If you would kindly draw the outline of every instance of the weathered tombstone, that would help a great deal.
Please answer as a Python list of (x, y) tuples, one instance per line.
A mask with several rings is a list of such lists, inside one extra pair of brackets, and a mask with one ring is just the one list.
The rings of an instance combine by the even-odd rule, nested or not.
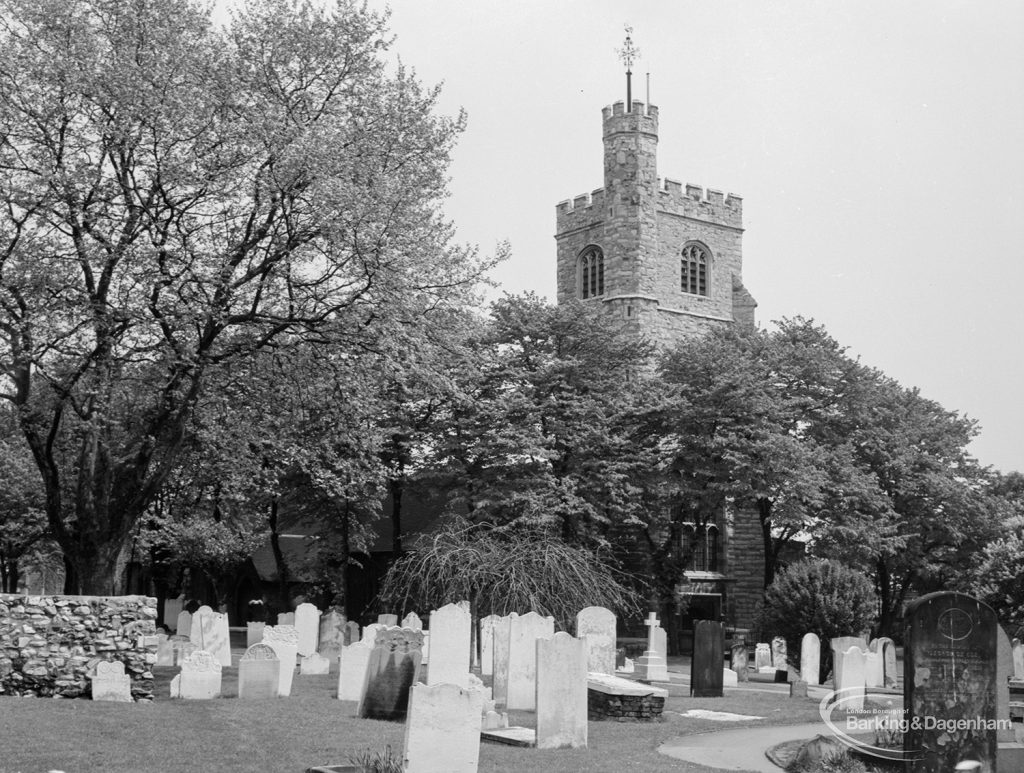
[(169, 638), (169, 643), (172, 649), (172, 661), (171, 665), (180, 666), (181, 662), (190, 654), (198, 648), (193, 644), (188, 636), (182, 636), (176, 635)]
[(398, 619), (396, 614), (379, 614), (376, 622), (378, 625), (388, 627), (396, 627), (398, 624)]
[(298, 605), (295, 611), (295, 626), (298, 637), (298, 656), (308, 656), (313, 654), (317, 651), (321, 611), (313, 604), (304, 602)]
[[(532, 611), (522, 616), (514, 615), (510, 617), (510, 624), (507, 695), (506, 705), (510, 709), (535, 710), (536, 697), (536, 647), (535, 643), (538, 638), (551, 638), (554, 634), (554, 617), (543, 617)], [(432, 651), (430, 668), (433, 668), (433, 659), (438, 656)], [(432, 650), (436, 649), (436, 643), (432, 642)]]
[[(997, 745), (996, 726), (997, 619), (992, 609), (982, 602), (961, 593), (940, 592), (924, 596), (909, 604), (905, 613), (904, 699), (907, 729), (903, 736), (905, 754), (916, 759), (906, 767), (909, 773), (951, 770), (966, 759), (978, 762), (982, 771), (995, 771)], [(948, 732), (949, 723), (968, 719), (963, 730)]]
[(341, 648), (345, 643), (345, 630), (346, 620), (345, 615), (335, 609), (331, 609), (322, 615), (320, 619), (318, 652), (322, 655), (331, 659), (337, 658)]
[(254, 646), (262, 641), (263, 633), (266, 623), (261, 622), (247, 621), (246, 638), (246, 644), (247, 648)]
[(574, 638), (564, 631), (547, 638), (538, 638), (535, 643), (536, 655), (535, 705), (536, 709), (536, 746), (540, 749), (575, 748), (586, 747), (588, 740), (588, 656), (586, 640)]
[(184, 607), (184, 596), (183, 594), (177, 598), (169, 598), (164, 601), (164, 609), (163, 622), (168, 630), (172, 630), (177, 633), (177, 628), (178, 616), (182, 611)]
[(208, 606), (203, 605), (193, 614), (190, 639), (199, 649), (211, 653), (222, 666), (231, 666), (230, 635), (227, 615), (215, 612)]
[(809, 685), (820, 685), (820, 640), (816, 633), (810, 632), (803, 636), (801, 643), (800, 680)]
[(176, 635), (190, 637), (192, 622), (192, 616), (190, 612), (186, 611), (181, 611), (177, 617), (177, 622), (175, 630)]
[(432, 611), (429, 616), (430, 644), (431, 650), (426, 679), (428, 685), (445, 683), (452, 684), (465, 688), (469, 687), (471, 628), (471, 618), (469, 612), (459, 605), (450, 603), (437, 610)]
[(745, 682), (749, 680), (749, 652), (745, 641), (732, 645), (730, 653), (730, 668), (736, 673), (738, 681)]
[(771, 642), (772, 664), (776, 671), (788, 671), (788, 656), (786, 640), (782, 637), (774, 637)]
[(1001, 626), (997, 625), (995, 630), (997, 639), (996, 694), (996, 718), (1001, 722), (996, 729), (997, 743), (1014, 743), (1016, 739), (1014, 730), (1010, 724), (1010, 697), (1009, 680), (1013, 673), (1012, 645), (1007, 635)]
[(502, 618), (497, 615), (489, 615), (480, 619), (479, 624), (480, 658), (481, 675), (485, 676), (489, 675), (493, 675), (494, 657), (494, 631), (497, 624)]
[(872, 688), (882, 687), (884, 683), (884, 667), (882, 659), (882, 654), (879, 652), (869, 651), (865, 653), (865, 687)]
[(180, 674), (175, 678), (177, 682), (177, 695), (172, 689), (172, 697), (178, 697), (184, 699), (203, 700), (219, 698), (221, 693), (222, 666), (212, 653), (202, 650), (195, 650), (182, 661)]
[(273, 647), (264, 643), (256, 643), (248, 648), (239, 660), (238, 671), (238, 698), (243, 699), (265, 699), (278, 697), (279, 693), (281, 661)]
[(423, 628), (422, 621), (416, 612), (410, 612), (401, 620), (401, 627), (416, 630), (422, 630)]
[(857, 646), (853, 646), (843, 653), (838, 654), (837, 666), (834, 670), (837, 677), (835, 683), (835, 689), (839, 694), (839, 698), (842, 702), (841, 706), (848, 711), (855, 710), (862, 710), (864, 705), (866, 674), (865, 652)]
[(124, 663), (120, 661), (99, 661), (91, 678), (91, 696), (93, 701), (132, 702), (130, 676), (126, 675)]
[(760, 673), (762, 669), (767, 668), (774, 670), (772, 666), (772, 657), (771, 648), (768, 643), (757, 643), (755, 651), (755, 671)]
[(377, 631), (383, 627), (385, 627), (378, 623), (374, 623), (364, 627), (362, 631), (361, 641), (368, 642), (373, 645), (376, 641), (376, 637)]
[(295, 622), (295, 612), (290, 612), (288, 613), (279, 613), (277, 619), (277, 626), (294, 626)]
[(344, 644), (349, 645), (361, 641), (361, 635), (359, 623), (355, 621), (348, 621), (345, 625), (345, 639)]
[(507, 703), (509, 670), (509, 653), (511, 629), (511, 619), (518, 616), (515, 612), (501, 618), (495, 623), (493, 630), (493, 640), (492, 695), (496, 702), (503, 704)]
[(710, 620), (699, 620), (694, 623), (693, 650), (691, 674), (691, 697), (723, 697), (723, 672), (724, 628), (721, 622)]
[(722, 668), (722, 675), (723, 687), (738, 687), (738, 674), (730, 668)]
[(1013, 665), (1013, 679), (1018, 680), (1024, 680), (1024, 645), (1019, 639), (1013, 638), (1011, 646)]
[(615, 671), (616, 643), (616, 615), (611, 611), (601, 606), (590, 606), (578, 612), (576, 619), (576, 636), (587, 641), (588, 671), (613, 675)]
[(358, 701), (361, 697), (370, 655), (375, 646), (369, 642), (358, 641), (343, 647), (339, 657), (338, 699), (343, 700)]
[(882, 686), (889, 688), (896, 688), (898, 681), (895, 644), (891, 638), (886, 637), (882, 637), (872, 641), (869, 646), (870, 651), (878, 652), (882, 660)]
[(666, 632), (661, 628), (655, 612), (650, 612), (644, 624), (649, 628), (647, 648), (635, 664), (639, 680), (649, 682), (669, 682), (666, 658), (667, 651), (667, 639)]
[(358, 717), (392, 720), (400, 720), (406, 717), (409, 701), (409, 693), (418, 675), (423, 634), (418, 631), (396, 627), (384, 627), (377, 631), (376, 640), (367, 665), (366, 677), (357, 712)]
[(298, 634), (294, 626), (279, 625), (277, 626), (267, 626), (264, 630), (263, 642), (271, 646), (277, 654), (280, 661), (278, 694), (282, 697), (289, 697), (297, 663), (298, 645)]
[(452, 684), (440, 684), (434, 685), (416, 684), (411, 689), (404, 745), (404, 773), (435, 773), (439, 771), (451, 771), (455, 773), (475, 773), (478, 769), (483, 693), (473, 689), (464, 689)]
[(313, 653), (312, 655), (306, 656), (300, 658), (300, 675), (321, 675), (328, 674), (330, 670), (330, 660), (318, 653)]

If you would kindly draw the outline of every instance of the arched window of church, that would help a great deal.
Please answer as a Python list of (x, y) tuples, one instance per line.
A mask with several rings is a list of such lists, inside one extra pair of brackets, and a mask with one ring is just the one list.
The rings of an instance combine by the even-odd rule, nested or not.
[(580, 294), (583, 299), (604, 295), (604, 276), (603, 253), (599, 247), (592, 246), (585, 249), (581, 254), (579, 260), (580, 286)]
[(689, 243), (683, 247), (681, 259), (681, 290), (685, 293), (706, 296), (708, 295), (708, 269), (710, 262), (710, 257), (708, 251), (703, 245), (696, 243)]
[(685, 570), (693, 569), (696, 556), (696, 552), (700, 550), (700, 544), (695, 540), (696, 534), (696, 530), (692, 523), (683, 524), (680, 536), (680, 556), (683, 562), (683, 566)]
[(719, 539), (719, 531), (717, 526), (712, 524), (707, 526), (705, 543), (706, 555), (706, 563), (708, 571), (718, 571)]

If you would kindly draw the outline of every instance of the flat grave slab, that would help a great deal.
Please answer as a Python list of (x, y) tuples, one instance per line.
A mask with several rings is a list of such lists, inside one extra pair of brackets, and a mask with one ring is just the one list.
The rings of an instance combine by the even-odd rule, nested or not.
[(657, 697), (667, 698), (669, 693), (666, 689), (650, 684), (611, 675), (589, 672), (587, 682), (588, 689), (608, 694), (631, 696), (640, 696), (653, 695)]
[(481, 732), (481, 740), (488, 741), (512, 746), (523, 747), (534, 747), (536, 744), (536, 729), (517, 726), (500, 729), (486, 730)]

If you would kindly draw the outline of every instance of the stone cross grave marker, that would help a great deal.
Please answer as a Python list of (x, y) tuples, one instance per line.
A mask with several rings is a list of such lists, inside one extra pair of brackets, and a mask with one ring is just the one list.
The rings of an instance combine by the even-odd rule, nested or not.
[(265, 699), (278, 697), (279, 693), (281, 661), (273, 647), (264, 643), (256, 643), (248, 648), (239, 661), (238, 670), (238, 699)]
[(481, 675), (485, 676), (494, 674), (494, 631), (497, 624), (502, 618), (496, 615), (489, 615), (479, 619), (480, 661)]
[(271, 646), (277, 654), (280, 661), (278, 695), (287, 698), (290, 694), (297, 662), (298, 648), (298, 633), (294, 626), (284, 625), (268, 626), (264, 629), (263, 642)]
[(613, 675), (615, 674), (615, 667), (617, 636), (617, 622), (615, 614), (606, 608), (598, 606), (590, 606), (578, 612), (576, 619), (576, 637), (586, 640), (588, 656), (588, 671)]
[(431, 650), (426, 679), (428, 685), (445, 683), (457, 685), (464, 688), (469, 687), (471, 630), (471, 618), (469, 612), (459, 605), (450, 603), (437, 610), (432, 611), (429, 616), (429, 623)]
[(403, 720), (407, 714), (410, 690), (418, 677), (423, 636), (422, 632), (387, 626), (377, 631), (376, 640), (368, 662), (365, 681), (357, 710), (358, 717), (391, 720)]
[(801, 653), (800, 680), (810, 685), (820, 685), (820, 640), (816, 633), (810, 632), (803, 636), (801, 643)]
[(309, 656), (317, 652), (321, 611), (316, 606), (310, 603), (302, 603), (297, 606), (295, 613), (295, 626), (298, 638), (298, 655), (303, 656)]
[(126, 675), (124, 663), (120, 661), (100, 661), (96, 666), (95, 672), (92, 676), (91, 694), (93, 701), (132, 702), (130, 676)]
[(724, 681), (723, 666), (724, 638), (724, 628), (721, 622), (710, 620), (697, 620), (694, 626), (690, 697), (722, 697)]
[(464, 689), (449, 683), (430, 685), (419, 683), (411, 688), (408, 715), (405, 728), (404, 753), (404, 773), (436, 773), (441, 770), (456, 773), (475, 773), (478, 769), (483, 693), (473, 689)]
[(666, 659), (667, 651), (667, 634), (662, 628), (655, 612), (650, 612), (644, 623), (648, 628), (648, 642), (646, 650), (636, 663), (636, 672), (640, 680), (650, 682), (669, 682)]
[(514, 615), (510, 617), (509, 650), (507, 695), (506, 706), (510, 709), (534, 710), (536, 698), (536, 639), (541, 638), (549, 638), (554, 635), (554, 617), (544, 617), (532, 611), (522, 616)]
[[(910, 603), (905, 613), (904, 699), (908, 729), (904, 734), (904, 752), (917, 759), (907, 767), (908, 773), (951, 770), (965, 760), (977, 761), (983, 771), (996, 770), (997, 739), (996, 728), (997, 619), (994, 611), (981, 601), (960, 593), (939, 592), (924, 596)], [(972, 722), (962, 731), (947, 733), (946, 722), (968, 718)]]
[(352, 644), (344, 646), (340, 652), (339, 665), (338, 698), (341, 700), (358, 701), (362, 695), (370, 655), (375, 645), (365, 641), (357, 641)]
[(588, 655), (586, 642), (560, 631), (549, 638), (538, 638), (535, 643), (536, 651), (536, 744), (538, 749), (576, 748), (586, 747), (588, 742)]

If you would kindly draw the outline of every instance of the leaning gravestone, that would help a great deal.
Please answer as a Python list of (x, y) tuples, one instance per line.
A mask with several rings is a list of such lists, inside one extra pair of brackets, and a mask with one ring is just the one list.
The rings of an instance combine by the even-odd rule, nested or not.
[(289, 697), (297, 663), (298, 643), (298, 634), (294, 626), (279, 625), (277, 626), (267, 626), (264, 631), (263, 643), (270, 645), (276, 652), (280, 661), (278, 694), (282, 697)]
[[(536, 698), (536, 641), (540, 638), (551, 638), (554, 634), (554, 618), (542, 616), (532, 611), (522, 616), (510, 615), (510, 624), (507, 697), (506, 704), (508, 709), (534, 710)], [(436, 646), (432, 640), (432, 649)], [(430, 667), (433, 668), (433, 659)], [(437, 656), (432, 653), (432, 658)]]
[(469, 612), (459, 605), (450, 603), (437, 610), (432, 611), (429, 616), (429, 627), (432, 652), (426, 676), (426, 684), (431, 685), (445, 683), (465, 688), (469, 687), (471, 631), (471, 618)]
[(496, 625), (502, 618), (497, 615), (489, 615), (480, 619), (479, 624), (480, 658), (481, 676), (493, 675), (494, 655), (494, 633)]
[(321, 611), (312, 603), (302, 603), (297, 606), (295, 613), (295, 626), (298, 638), (298, 656), (309, 656), (317, 652)]
[(464, 689), (452, 684), (440, 684), (429, 686), (421, 683), (412, 686), (405, 731), (403, 772), (408, 773), (436, 773), (441, 770), (456, 773), (476, 773), (478, 766), (482, 710), (484, 699), (483, 692), (473, 689)]
[(124, 663), (120, 661), (100, 661), (96, 666), (95, 672), (92, 676), (91, 695), (93, 701), (132, 702), (130, 676), (126, 675)]
[(536, 679), (535, 683), (536, 729), (536, 746), (540, 749), (577, 748), (588, 746), (588, 654), (585, 640), (571, 637), (568, 633), (560, 632), (549, 638), (537, 638), (536, 643)]
[(699, 620), (694, 623), (692, 668), (690, 697), (723, 697), (723, 670), (724, 628), (721, 622), (709, 620)]
[(871, 688), (877, 688), (884, 686), (884, 666), (882, 658), (882, 653), (870, 650), (865, 653), (865, 669), (866, 687)]
[(803, 636), (801, 643), (800, 680), (809, 685), (820, 685), (820, 639), (815, 633), (809, 632)]
[(280, 681), (280, 671), (281, 663), (275, 650), (268, 644), (258, 643), (249, 647), (239, 660), (238, 671), (238, 699), (265, 699), (277, 697)]
[(736, 673), (737, 681), (744, 682), (749, 681), (749, 652), (745, 640), (736, 644), (732, 645), (730, 653), (730, 668)]
[(403, 720), (407, 713), (411, 687), (417, 681), (420, 664), (423, 632), (397, 627), (383, 627), (377, 631), (376, 640), (367, 665), (366, 676), (357, 712), (358, 717), (391, 720)]
[[(914, 760), (908, 764), (907, 773), (930, 773), (934, 771), (952, 771), (958, 764), (968, 760), (980, 763), (978, 770), (990, 773), (996, 769), (997, 742), (996, 723), (997, 620), (994, 611), (984, 603), (961, 593), (941, 592), (923, 596), (908, 605), (905, 615), (904, 701), (907, 730), (904, 734), (904, 754)], [(951, 722), (956, 724), (956, 732), (948, 732)]]
[(614, 675), (615, 671), (616, 645), (616, 615), (611, 611), (601, 606), (590, 606), (578, 612), (576, 619), (576, 636), (587, 641), (588, 671), (598, 673)]
[(375, 645), (368, 642), (358, 641), (352, 644), (344, 646), (340, 652), (339, 663), (338, 700), (358, 701), (361, 696), (365, 680), (368, 662)]

